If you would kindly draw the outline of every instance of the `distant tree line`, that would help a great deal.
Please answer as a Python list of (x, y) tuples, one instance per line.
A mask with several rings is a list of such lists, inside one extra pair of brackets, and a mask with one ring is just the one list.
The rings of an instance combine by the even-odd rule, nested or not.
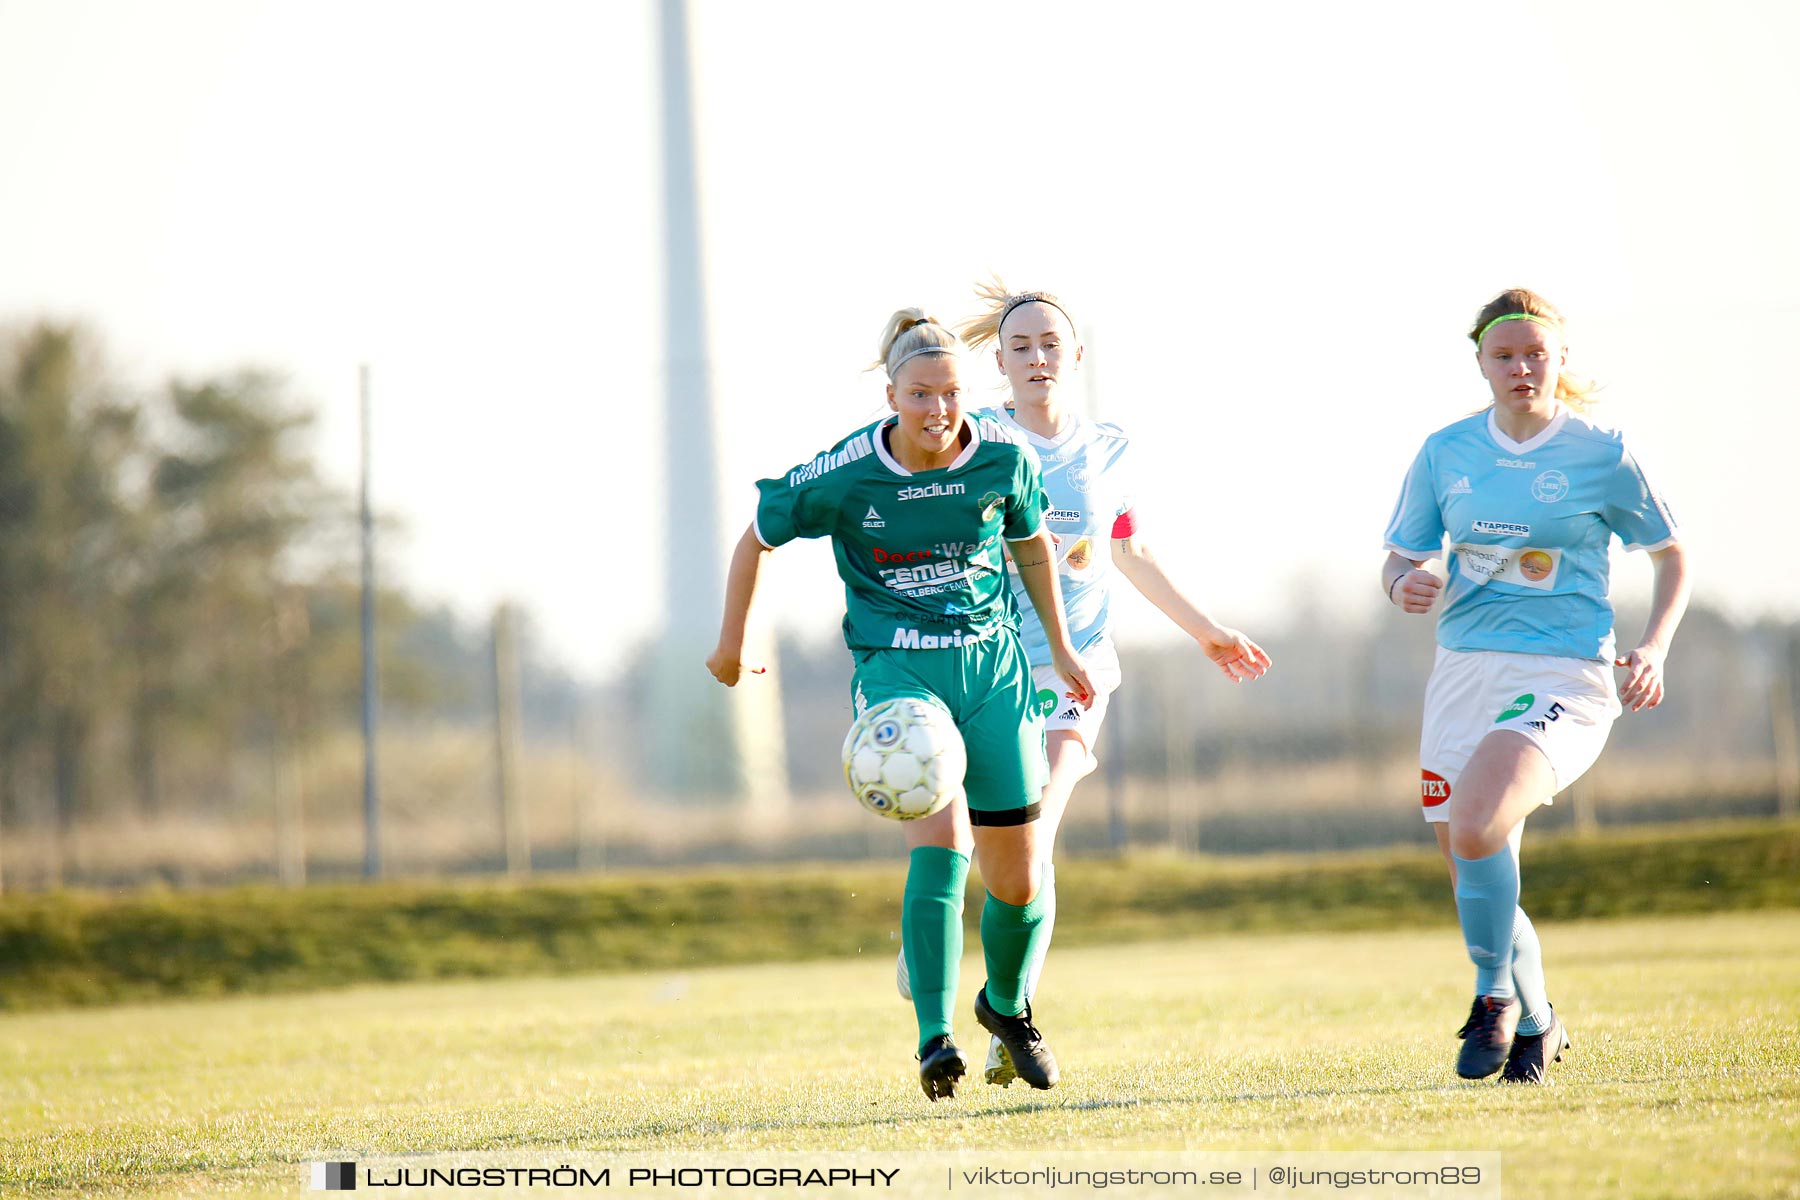
[[(355, 521), (348, 499), (325, 485), (304, 443), (315, 416), (277, 375), (249, 369), (196, 380), (173, 379), (144, 394), (110, 372), (93, 336), (79, 326), (44, 322), (0, 332), (0, 829), (48, 816), (64, 829), (88, 817), (133, 813), (146, 819), (234, 804), (246, 771), (355, 720), (361, 690)], [(446, 610), (422, 605), (391, 586), (379, 595), (384, 707), (398, 719), (485, 720), (492, 690), (485, 629), (467, 629)], [(579, 704), (579, 688), (565, 674), (536, 661), (527, 701), (538, 714)]]

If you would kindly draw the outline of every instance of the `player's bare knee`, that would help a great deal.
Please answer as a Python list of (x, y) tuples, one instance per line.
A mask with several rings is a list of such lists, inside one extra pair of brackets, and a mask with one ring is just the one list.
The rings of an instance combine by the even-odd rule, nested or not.
[(1448, 848), (1451, 855), (1466, 860), (1483, 858), (1497, 852), (1506, 842), (1507, 831), (1498, 820), (1500, 806), (1498, 802), (1485, 803), (1473, 797), (1465, 802), (1452, 801), (1458, 805), (1452, 810), (1448, 824)]
[(1035, 898), (1041, 883), (1041, 871), (1037, 861), (1033, 859), (1022, 863), (1008, 864), (1006, 869), (996, 871), (988, 885), (988, 889), (995, 898), (1013, 906), (1022, 907), (1028, 904)]
[(1464, 860), (1472, 860), (1489, 857), (1506, 844), (1505, 830), (1498, 830), (1489, 823), (1459, 828), (1453, 824), (1450, 839), (1451, 853)]

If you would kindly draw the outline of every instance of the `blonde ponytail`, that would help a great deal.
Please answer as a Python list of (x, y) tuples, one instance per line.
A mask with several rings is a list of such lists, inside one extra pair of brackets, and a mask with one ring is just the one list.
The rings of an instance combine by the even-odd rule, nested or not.
[(985, 310), (961, 324), (959, 331), (965, 344), (973, 350), (991, 341), (997, 342), (1006, 317), (1023, 304), (1037, 302), (1047, 304), (1056, 309), (1069, 323), (1072, 335), (1078, 337), (1073, 318), (1060, 300), (1051, 293), (1040, 291), (1013, 293), (997, 277), (990, 282), (975, 285), (976, 294)]
[(897, 310), (889, 319), (881, 337), (879, 357), (868, 369), (883, 368), (891, 382), (902, 363), (915, 356), (932, 353), (955, 354), (962, 348), (955, 333), (918, 307)]

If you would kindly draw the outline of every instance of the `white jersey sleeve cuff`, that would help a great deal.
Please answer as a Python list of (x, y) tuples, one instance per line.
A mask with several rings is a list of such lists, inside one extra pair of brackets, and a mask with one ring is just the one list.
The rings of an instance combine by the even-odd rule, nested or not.
[(1662, 550), (1676, 544), (1681, 540), (1679, 531), (1655, 543), (1640, 544), (1621, 543), (1628, 552), (1654, 552)]
[(759, 521), (756, 517), (753, 517), (752, 524), (752, 530), (754, 535), (760, 544), (767, 550), (774, 550), (776, 547), (768, 541), (761, 532)]

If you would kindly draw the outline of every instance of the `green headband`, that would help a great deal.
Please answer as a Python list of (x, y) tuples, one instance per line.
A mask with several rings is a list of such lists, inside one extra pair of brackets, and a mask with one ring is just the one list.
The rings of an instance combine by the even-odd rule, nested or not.
[(1518, 320), (1526, 320), (1531, 321), (1555, 332), (1560, 336), (1562, 331), (1558, 325), (1550, 319), (1529, 313), (1512, 313), (1500, 316), (1492, 320), (1482, 327), (1475, 339), (1478, 347), (1487, 334), (1494, 326), (1504, 322)]

